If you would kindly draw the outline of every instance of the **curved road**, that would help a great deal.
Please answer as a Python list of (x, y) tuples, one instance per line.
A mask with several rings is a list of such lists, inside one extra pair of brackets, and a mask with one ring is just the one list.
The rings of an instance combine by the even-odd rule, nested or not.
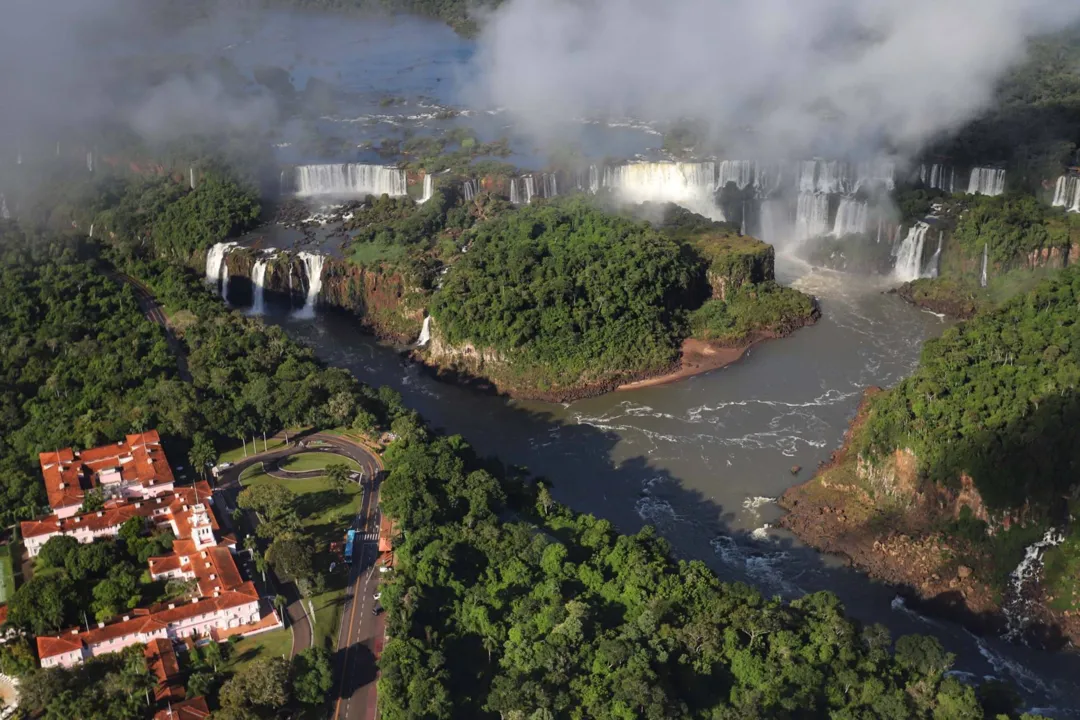
[[(374, 615), (378, 585), (377, 571), (379, 515), (377, 497), (382, 468), (381, 460), (364, 446), (341, 437), (320, 433), (296, 437), (289, 446), (254, 454), (237, 462), (220, 475), (216, 492), (221, 493), (224, 508), (235, 508), (240, 488), (239, 477), (244, 470), (258, 463), (274, 464), (290, 455), (306, 452), (327, 452), (341, 455), (356, 461), (362, 469), (363, 500), (360, 512), (352, 523), (357, 532), (354, 548), (354, 562), (349, 568), (349, 578), (344, 597), (336, 651), (333, 658), (335, 669), (334, 719), (347, 720), (373, 719), (375, 714), (375, 649), (382, 631), (382, 617)], [(292, 656), (312, 646), (312, 627), (301, 598), (293, 583), (281, 586), (288, 601), (286, 610), (293, 632)], [(305, 477), (308, 473), (289, 473), (293, 477)]]

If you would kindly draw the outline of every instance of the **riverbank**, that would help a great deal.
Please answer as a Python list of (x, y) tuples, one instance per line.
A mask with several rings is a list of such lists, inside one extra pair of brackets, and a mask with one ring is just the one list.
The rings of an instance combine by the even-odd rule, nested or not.
[[(882, 391), (879, 387), (867, 390), (841, 445), (807, 482), (788, 489), (777, 502), (786, 513), (779, 524), (820, 552), (842, 557), (854, 568), (896, 588), (898, 594), (918, 606), (920, 611), (958, 622), (980, 634), (1002, 634), (1008, 627), (1000, 559), (987, 550), (987, 544), (966, 540), (958, 529), (974, 492), (967, 482), (957, 493), (920, 485), (915, 475), (914, 458), (904, 450), (896, 452), (897, 475), (905, 480), (889, 493), (859, 472), (860, 460), (852, 445), (868, 415), (870, 398)], [(1023, 598), (1027, 608), (1023, 638), (1032, 645), (1054, 650), (1080, 646), (1080, 616), (1051, 610), (1039, 582), (1024, 587)]]
[(738, 361), (753, 347), (759, 343), (779, 336), (763, 335), (744, 345), (736, 347), (725, 347), (690, 337), (683, 342), (679, 364), (676, 369), (650, 377), (622, 384), (615, 388), (616, 391), (626, 391), (669, 384), (724, 367)]
[(985, 290), (960, 280), (945, 278), (921, 279), (906, 283), (889, 291), (912, 305), (949, 317), (963, 320), (969, 319), (982, 310), (991, 306), (990, 300)]

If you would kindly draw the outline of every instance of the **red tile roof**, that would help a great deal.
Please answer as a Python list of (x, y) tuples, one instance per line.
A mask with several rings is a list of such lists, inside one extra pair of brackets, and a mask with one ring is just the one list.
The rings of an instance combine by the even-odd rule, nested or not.
[(39, 459), (50, 505), (55, 509), (81, 504), (87, 491), (104, 483), (139, 483), (145, 487), (174, 481), (174, 477), (155, 429), (141, 433), (126, 436), (125, 441), (77, 452), (70, 448), (39, 453)]
[(257, 601), (259, 596), (253, 583), (246, 581), (233, 590), (223, 592), (216, 597), (201, 598), (154, 611), (136, 611), (127, 619), (83, 632), (67, 632), (57, 636), (37, 636), (39, 658), (45, 658), (87, 645), (94, 645), (130, 635), (153, 633), (165, 629), (170, 624), (180, 622), (198, 615), (207, 614)]
[(180, 672), (179, 665), (171, 641), (166, 639), (156, 639), (146, 644), (144, 652), (147, 668), (158, 678), (158, 683), (155, 689), (155, 698), (160, 701), (176, 701), (183, 700), (185, 692), (179, 678)]
[(197, 697), (183, 702), (172, 704), (167, 708), (159, 711), (154, 715), (154, 720), (204, 720), (210, 716), (209, 710), (205, 698), (201, 697)]

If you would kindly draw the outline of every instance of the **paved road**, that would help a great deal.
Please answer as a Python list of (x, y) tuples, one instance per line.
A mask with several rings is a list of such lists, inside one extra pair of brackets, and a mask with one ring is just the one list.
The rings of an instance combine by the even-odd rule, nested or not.
[(335, 703), (333, 720), (375, 720), (377, 707), (376, 688), (377, 671), (376, 664), (384, 629), (384, 614), (374, 615), (379, 602), (374, 598), (378, 591), (380, 574), (377, 566), (378, 550), (377, 541), (380, 518), (378, 504), (378, 474), (370, 492), (365, 494), (364, 504), (354, 524), (359, 537), (375, 538), (365, 541), (354, 549), (354, 561), (350, 571), (350, 580), (338, 635), (338, 651), (335, 657)]
[[(378, 458), (363, 446), (336, 436), (317, 433), (296, 438), (303, 446), (296, 442), (288, 446), (252, 455), (237, 462), (222, 474), (218, 481), (217, 492), (228, 508), (236, 508), (236, 497), (241, 489), (239, 478), (242, 472), (249, 467), (258, 463), (274, 463), (292, 454), (316, 451), (337, 453), (350, 458), (360, 464), (364, 474), (364, 495), (360, 518), (368, 518), (370, 513), (378, 511), (371, 499), (377, 494), (377, 483), (381, 466)], [(294, 584), (281, 584), (281, 592), (288, 601), (286, 612), (293, 634), (292, 656), (312, 646), (312, 626), (305, 607)], [(342, 613), (343, 624), (352, 612), (353, 597), (363, 597), (363, 587), (358, 594), (355, 575), (362, 563), (355, 563), (350, 572), (350, 583)], [(345, 672), (344, 667), (349, 658), (349, 653), (341, 651), (343, 647), (339, 638), (339, 649), (335, 659), (339, 678)], [(312, 447), (311, 443), (321, 441), (324, 445)], [(374, 529), (377, 534), (378, 522), (376, 518)]]

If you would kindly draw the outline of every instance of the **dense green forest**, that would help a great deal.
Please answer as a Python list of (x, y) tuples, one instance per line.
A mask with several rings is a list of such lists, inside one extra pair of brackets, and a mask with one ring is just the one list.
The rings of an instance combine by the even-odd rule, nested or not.
[(467, 253), (452, 265), (442, 289), (433, 298), (431, 313), (447, 341), (455, 345), (470, 343), (506, 355), (518, 372), (526, 374), (544, 388), (601, 380), (606, 373), (630, 373), (660, 369), (675, 361), (685, 329), (684, 307), (693, 302), (696, 263), (678, 245), (646, 225), (601, 212), (582, 199), (562, 203), (531, 205), (499, 216), (475, 228)]
[(633, 536), (618, 535), (609, 522), (573, 513), (552, 500), (546, 486), (502, 478), (497, 466), (479, 460), (459, 437), (437, 437), (419, 428), (392, 443), (385, 456), (388, 473), (382, 491), (383, 509), (401, 522), (396, 569), (382, 596), (388, 615), (388, 641), (380, 662), (379, 710), (387, 720), (419, 718), (734, 718), (761, 717), (817, 718), (981, 718), (1014, 712), (1008, 693), (993, 684), (977, 690), (945, 675), (954, 660), (932, 637), (906, 636), (893, 643), (885, 627), (857, 625), (830, 593), (817, 593), (789, 603), (766, 598), (747, 586), (723, 584), (700, 562), (674, 561), (667, 545), (648, 528)]

